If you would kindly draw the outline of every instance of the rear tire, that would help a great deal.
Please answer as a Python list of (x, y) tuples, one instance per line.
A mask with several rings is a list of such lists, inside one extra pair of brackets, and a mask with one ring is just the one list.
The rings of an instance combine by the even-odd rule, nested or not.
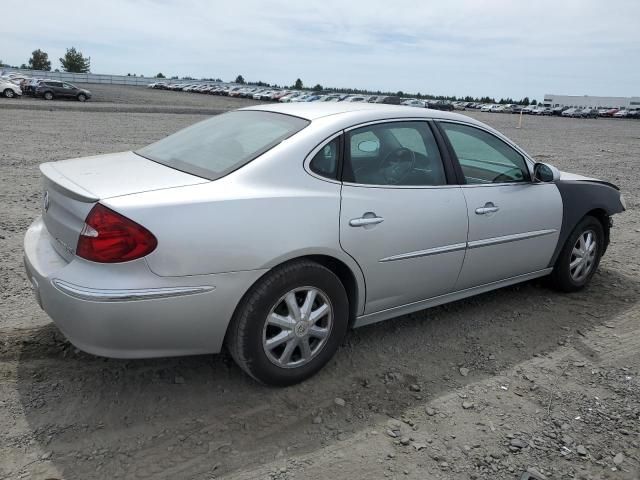
[(574, 229), (562, 248), (550, 277), (553, 287), (564, 292), (575, 292), (584, 288), (590, 281), (598, 267), (603, 252), (605, 237), (602, 225), (597, 219), (591, 216), (585, 216)]
[(227, 331), (226, 345), (236, 363), (249, 375), (260, 382), (275, 386), (286, 386), (298, 383), (317, 373), (335, 354), (348, 328), (349, 308), (346, 292), (339, 278), (328, 269), (312, 261), (300, 260), (276, 268), (261, 279), (247, 292), (236, 311)]
[(45, 92), (43, 96), (45, 100), (52, 100), (54, 97), (52, 92)]
[(8, 88), (6, 89), (5, 89), (3, 93), (6, 98), (12, 98), (15, 96), (15, 92), (12, 89)]

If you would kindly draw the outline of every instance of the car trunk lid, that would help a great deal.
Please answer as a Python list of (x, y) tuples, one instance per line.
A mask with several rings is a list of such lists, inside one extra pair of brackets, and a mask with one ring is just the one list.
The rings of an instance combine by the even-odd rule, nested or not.
[(83, 228), (88, 213), (99, 200), (114, 197), (149, 191), (192, 185), (208, 182), (208, 180), (182, 172), (141, 157), (132, 152), (124, 152), (55, 162), (44, 163), (40, 167), (43, 178), (43, 219), (48, 231), (55, 240), (53, 245), (57, 252), (69, 261), (73, 258), (80, 233)]

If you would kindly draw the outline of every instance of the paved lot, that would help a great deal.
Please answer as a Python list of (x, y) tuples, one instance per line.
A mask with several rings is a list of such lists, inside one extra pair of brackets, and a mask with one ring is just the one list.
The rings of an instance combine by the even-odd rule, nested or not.
[[(561, 295), (534, 281), (350, 332), (336, 358), (315, 379), (288, 389), (266, 389), (247, 379), (226, 355), (135, 361), (106, 360), (78, 352), (65, 341), (32, 299), (22, 267), (20, 239), (40, 207), (39, 162), (136, 148), (206, 117), (187, 113), (187, 108), (222, 110), (243, 104), (232, 99), (173, 92), (150, 91), (133, 87), (91, 86), (97, 101), (62, 109), (73, 102), (51, 102), (50, 110), (29, 110), (42, 100), (0, 101), (0, 440), (0, 479), (82, 479), (105, 478), (201, 479), (217, 478), (332, 479), (376, 478), (515, 479), (528, 467), (535, 467), (551, 478), (638, 478), (640, 462), (640, 260), (639, 169), (640, 127), (637, 121), (524, 117), (523, 129), (516, 129), (517, 115), (469, 113), (502, 131), (539, 159), (571, 171), (612, 181), (623, 189), (630, 210), (616, 218), (613, 241), (590, 288), (575, 295)], [(164, 113), (134, 113), (156, 105), (165, 107)], [(96, 111), (95, 105), (108, 105), (127, 111)]]

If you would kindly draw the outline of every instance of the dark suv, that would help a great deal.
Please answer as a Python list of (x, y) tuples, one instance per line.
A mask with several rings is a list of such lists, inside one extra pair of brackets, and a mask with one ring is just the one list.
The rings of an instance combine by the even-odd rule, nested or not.
[(452, 111), (454, 110), (454, 106), (450, 103), (445, 101), (439, 100), (436, 101), (430, 100), (428, 102), (427, 100), (426, 108), (444, 111)]
[(60, 81), (50, 80), (45, 80), (40, 82), (35, 89), (34, 95), (37, 97), (42, 97), (47, 100), (51, 100), (54, 98), (74, 98), (79, 101), (83, 102), (90, 98), (91, 98), (91, 92), (85, 89), (81, 89), (69, 83)]

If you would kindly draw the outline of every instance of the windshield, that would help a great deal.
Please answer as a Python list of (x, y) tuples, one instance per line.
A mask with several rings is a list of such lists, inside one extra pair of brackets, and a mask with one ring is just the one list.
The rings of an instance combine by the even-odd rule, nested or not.
[(148, 146), (142, 148), (134, 152), (148, 159), (185, 172), (212, 180), (220, 178), (253, 160), (308, 125), (309, 121), (293, 116), (271, 112), (255, 111), (235, 111), (215, 116), (191, 126)]

